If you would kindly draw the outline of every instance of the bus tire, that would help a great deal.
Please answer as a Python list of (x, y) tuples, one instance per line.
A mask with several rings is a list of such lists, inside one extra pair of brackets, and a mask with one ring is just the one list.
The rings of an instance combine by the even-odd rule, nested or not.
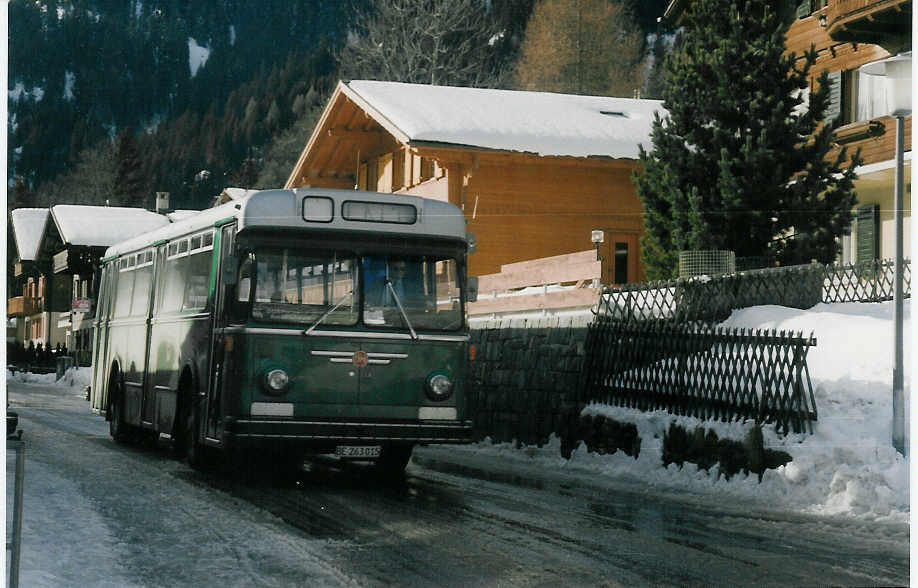
[(179, 421), (176, 425), (176, 433), (174, 437), (173, 450), (178, 459), (185, 458), (192, 468), (200, 470), (206, 468), (206, 454), (200, 432), (200, 410), (199, 403), (195, 401), (193, 393), (186, 385), (180, 389), (180, 409)]
[(131, 433), (129, 425), (124, 421), (124, 402), (123, 387), (119, 376), (117, 372), (112, 375), (109, 387), (109, 422), (110, 434), (114, 441), (118, 443), (125, 444), (131, 440)]
[(413, 445), (389, 445), (383, 447), (380, 456), (377, 460), (375, 466), (378, 472), (383, 475), (390, 476), (402, 476), (407, 465), (410, 460), (413, 449)]

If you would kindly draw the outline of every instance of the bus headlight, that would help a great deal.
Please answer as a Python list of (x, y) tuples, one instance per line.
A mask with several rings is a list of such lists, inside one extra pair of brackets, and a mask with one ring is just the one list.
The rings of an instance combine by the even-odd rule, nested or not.
[(272, 369), (265, 374), (264, 379), (264, 386), (267, 393), (278, 395), (286, 392), (290, 384), (290, 379), (288, 374), (282, 369)]
[(452, 393), (453, 389), (453, 383), (448, 376), (438, 373), (428, 376), (426, 384), (426, 393), (429, 399), (435, 401), (442, 401), (448, 399)]

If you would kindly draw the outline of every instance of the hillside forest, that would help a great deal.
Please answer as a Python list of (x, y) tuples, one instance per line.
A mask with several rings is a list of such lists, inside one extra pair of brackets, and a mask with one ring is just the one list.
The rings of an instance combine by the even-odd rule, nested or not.
[(183, 2), (179, 0), (9, 0), (9, 35), (8, 208), (45, 207), (55, 204), (101, 204), (152, 207), (155, 192), (169, 191), (173, 208), (201, 209), (226, 187), (265, 188), (283, 185), (338, 79), (365, 79), (646, 98), (660, 97), (660, 66), (673, 37), (658, 24), (667, 0), (287, 0)]

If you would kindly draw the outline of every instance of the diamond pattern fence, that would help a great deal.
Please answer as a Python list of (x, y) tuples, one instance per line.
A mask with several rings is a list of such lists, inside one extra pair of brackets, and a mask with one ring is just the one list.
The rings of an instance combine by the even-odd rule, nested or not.
[[(726, 319), (733, 310), (757, 305), (772, 304), (804, 309), (809, 308), (820, 302), (877, 302), (892, 299), (894, 286), (894, 262), (890, 260), (871, 260), (854, 264), (813, 264), (763, 269), (718, 276), (708, 276), (605, 288), (600, 298), (598, 314), (612, 319), (641, 321), (665, 319), (690, 323), (715, 323)], [(910, 296), (910, 262), (906, 259), (903, 269), (904, 296)]]
[(668, 321), (621, 321), (600, 316), (590, 325), (587, 335), (581, 403), (601, 402), (648, 411), (663, 409), (675, 414), (695, 417), (704, 420), (734, 420), (751, 419), (759, 423), (775, 423), (779, 432), (812, 432), (812, 422), (818, 417), (806, 360), (807, 351), (817, 341), (800, 333), (757, 331), (681, 325)]

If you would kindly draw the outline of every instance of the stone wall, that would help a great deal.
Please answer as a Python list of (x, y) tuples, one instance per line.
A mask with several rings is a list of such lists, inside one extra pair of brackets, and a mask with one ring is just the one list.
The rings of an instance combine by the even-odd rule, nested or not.
[(470, 339), (475, 348), (475, 357), (470, 366), (470, 395), (478, 440), (489, 436), (494, 443), (514, 441), (525, 444), (541, 444), (547, 441), (550, 435), (566, 429), (571, 417), (579, 414), (581, 408), (576, 402), (576, 393), (581, 383), (587, 327), (594, 317), (588, 315), (572, 317), (551, 317), (536, 319), (501, 319), (473, 325)]

